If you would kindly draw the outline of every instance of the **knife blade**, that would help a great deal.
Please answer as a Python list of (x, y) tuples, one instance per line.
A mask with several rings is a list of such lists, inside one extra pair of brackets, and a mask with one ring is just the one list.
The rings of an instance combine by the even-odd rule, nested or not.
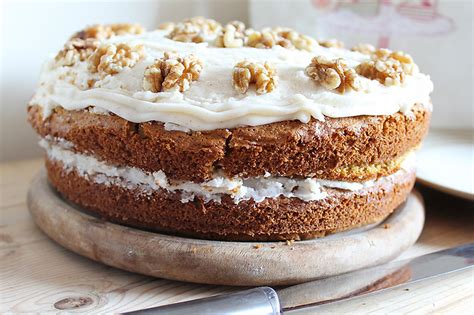
[(194, 313), (199, 314), (270, 314), (275, 315), (295, 311), (365, 295), (401, 285), (415, 282), (474, 267), (474, 243), (472, 243), (420, 256), (367, 268), (333, 277), (313, 281), (276, 290), (269, 287), (263, 287), (202, 299), (195, 300), (126, 313), (124, 314), (161, 314), (165, 315)]
[(405, 284), (412, 283), (472, 267), (474, 263), (474, 243), (448, 249), (408, 259), (388, 263), (337, 276), (314, 281), (293, 286), (277, 291), (282, 308), (286, 311), (329, 303), (360, 296)]

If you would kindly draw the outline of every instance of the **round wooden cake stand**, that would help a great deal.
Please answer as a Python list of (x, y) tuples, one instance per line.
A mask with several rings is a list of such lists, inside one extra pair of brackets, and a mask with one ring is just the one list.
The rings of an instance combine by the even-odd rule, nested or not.
[(424, 210), (422, 198), (416, 191), (412, 193), (405, 204), (383, 222), (368, 229), (347, 233), (340, 233), (318, 239), (293, 242), (228, 242), (194, 239), (160, 234), (110, 223), (85, 212), (67, 202), (49, 185), (45, 172), (41, 171), (32, 181), (28, 194), (28, 206), (34, 220), (41, 230), (57, 243), (78, 254), (108, 265), (130, 271), (156, 277), (182, 281), (211, 284), (251, 286), (266, 285), (288, 285), (339, 274), (365, 267), (380, 264), (393, 259), (413, 244), (420, 235), (424, 221)]

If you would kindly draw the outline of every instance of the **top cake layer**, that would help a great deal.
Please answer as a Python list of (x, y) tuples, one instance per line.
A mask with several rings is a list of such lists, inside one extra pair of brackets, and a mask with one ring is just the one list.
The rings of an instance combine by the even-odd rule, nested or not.
[(131, 122), (161, 121), (170, 129), (209, 130), (242, 126), (253, 126), (294, 119), (307, 123), (312, 117), (323, 120), (325, 116), (336, 118), (363, 115), (389, 115), (401, 111), (408, 114), (415, 103), (429, 105), (429, 96), (433, 87), (429, 77), (419, 72), (411, 57), (403, 53), (375, 49), (367, 45), (355, 47), (351, 50), (341, 48), (339, 42), (320, 42), (290, 30), (280, 28), (254, 31), (236, 22), (223, 26), (212, 20), (194, 18), (182, 23), (166, 25), (166, 29), (147, 32), (135, 25), (94, 26), (75, 34), (60, 53), (45, 64), (38, 89), (30, 104), (42, 106), (44, 118), (57, 106), (70, 110), (92, 107), (96, 113), (113, 113)]

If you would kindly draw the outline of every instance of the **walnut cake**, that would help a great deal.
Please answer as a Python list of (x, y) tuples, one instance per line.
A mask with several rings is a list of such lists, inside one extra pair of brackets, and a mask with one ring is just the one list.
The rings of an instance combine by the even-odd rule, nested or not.
[(316, 39), (284, 27), (253, 30), (237, 20), (223, 25), (211, 19), (196, 17), (175, 23), (164, 23), (156, 29), (147, 31), (138, 24), (93, 25), (73, 34), (56, 56), (45, 62), (36, 93), (28, 104), (28, 119), (40, 137), (40, 144), (45, 150), (47, 172), (50, 183), (64, 198), (113, 222), (168, 234), (219, 240), (259, 240), (264, 241), (309, 239), (380, 222), (405, 201), (415, 182), (414, 156), (428, 129), (431, 112), (430, 94), (434, 88), (428, 75), (421, 73), (413, 59), (407, 53), (361, 44), (347, 48), (338, 40)]

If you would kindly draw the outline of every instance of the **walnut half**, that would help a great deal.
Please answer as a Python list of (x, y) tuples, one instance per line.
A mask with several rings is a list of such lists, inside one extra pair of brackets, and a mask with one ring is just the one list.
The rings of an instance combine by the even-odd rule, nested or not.
[(326, 40), (322, 40), (318, 41), (319, 45), (326, 48), (340, 48), (340, 49), (344, 48), (344, 44), (342, 41), (335, 39), (328, 39)]
[(133, 46), (123, 43), (118, 44), (107, 44), (100, 47), (89, 57), (90, 64), (89, 68), (91, 72), (97, 72), (103, 76), (109, 75), (113, 75), (120, 72), (125, 68), (131, 68), (144, 56), (144, 49), (142, 45)]
[(312, 60), (309, 66), (305, 69), (305, 73), (313, 80), (329, 90), (335, 90), (343, 94), (346, 90), (351, 89), (356, 91), (360, 89), (360, 82), (354, 69), (348, 68), (343, 59), (342, 58), (330, 60), (322, 56), (315, 56)]
[(308, 36), (299, 33), (292, 29), (278, 27), (276, 28), (265, 28), (260, 31), (249, 29), (246, 31), (247, 35), (247, 41), (246, 46), (258, 48), (271, 48), (275, 46), (281, 46), (285, 48), (303, 50), (312, 51), (315, 45), (317, 45), (315, 40)]
[(168, 91), (173, 89), (178, 88), (180, 92), (184, 92), (189, 88), (192, 81), (197, 81), (202, 70), (202, 61), (193, 55), (182, 57), (165, 52), (164, 57), (156, 60), (153, 64), (147, 67), (144, 74), (143, 85), (144, 90), (150, 91), (156, 93), (164, 91)]
[(92, 38), (101, 40), (110, 38), (116, 36), (130, 34), (134, 35), (141, 34), (145, 32), (145, 28), (139, 24), (119, 23), (114, 24), (110, 24), (104, 25), (99, 24), (90, 26), (74, 34), (71, 39), (77, 38), (82, 39), (87, 39)]
[(357, 73), (372, 80), (376, 80), (387, 86), (398, 85), (404, 82), (407, 75), (412, 75), (416, 68), (417, 68), (410, 55), (397, 51), (393, 52), (387, 49), (378, 49), (371, 53), (371, 60), (365, 61), (358, 65), (356, 68)]
[(58, 66), (73, 66), (77, 62), (81, 61), (85, 61), (89, 56), (93, 54), (98, 45), (98, 40), (91, 38), (85, 39), (73, 38), (66, 43), (61, 51), (56, 55), (55, 60)]
[(171, 32), (169, 33), (168, 37), (173, 40), (183, 42), (192, 42), (197, 43), (204, 42), (204, 37), (207, 35), (216, 34), (221, 28), (221, 24), (214, 20), (201, 17), (192, 17), (194, 18), (187, 19), (182, 22), (170, 25)]
[(276, 74), (276, 70), (274, 66), (266, 62), (264, 64), (254, 63), (246, 61), (241, 61), (234, 66), (233, 75), (233, 85), (236, 90), (241, 93), (246, 93), (250, 86), (250, 84), (255, 83), (256, 89), (257, 94), (262, 94), (269, 93), (275, 89), (278, 82), (278, 78)]
[(246, 38), (244, 33), (245, 31), (245, 24), (239, 21), (234, 21), (227, 24), (222, 30), (220, 35), (216, 39), (215, 44), (217, 47), (234, 48), (240, 47), (244, 46)]
[(369, 55), (375, 52), (375, 48), (374, 46), (370, 44), (365, 44), (361, 43), (356, 45), (351, 48), (351, 51), (355, 51), (360, 53)]

